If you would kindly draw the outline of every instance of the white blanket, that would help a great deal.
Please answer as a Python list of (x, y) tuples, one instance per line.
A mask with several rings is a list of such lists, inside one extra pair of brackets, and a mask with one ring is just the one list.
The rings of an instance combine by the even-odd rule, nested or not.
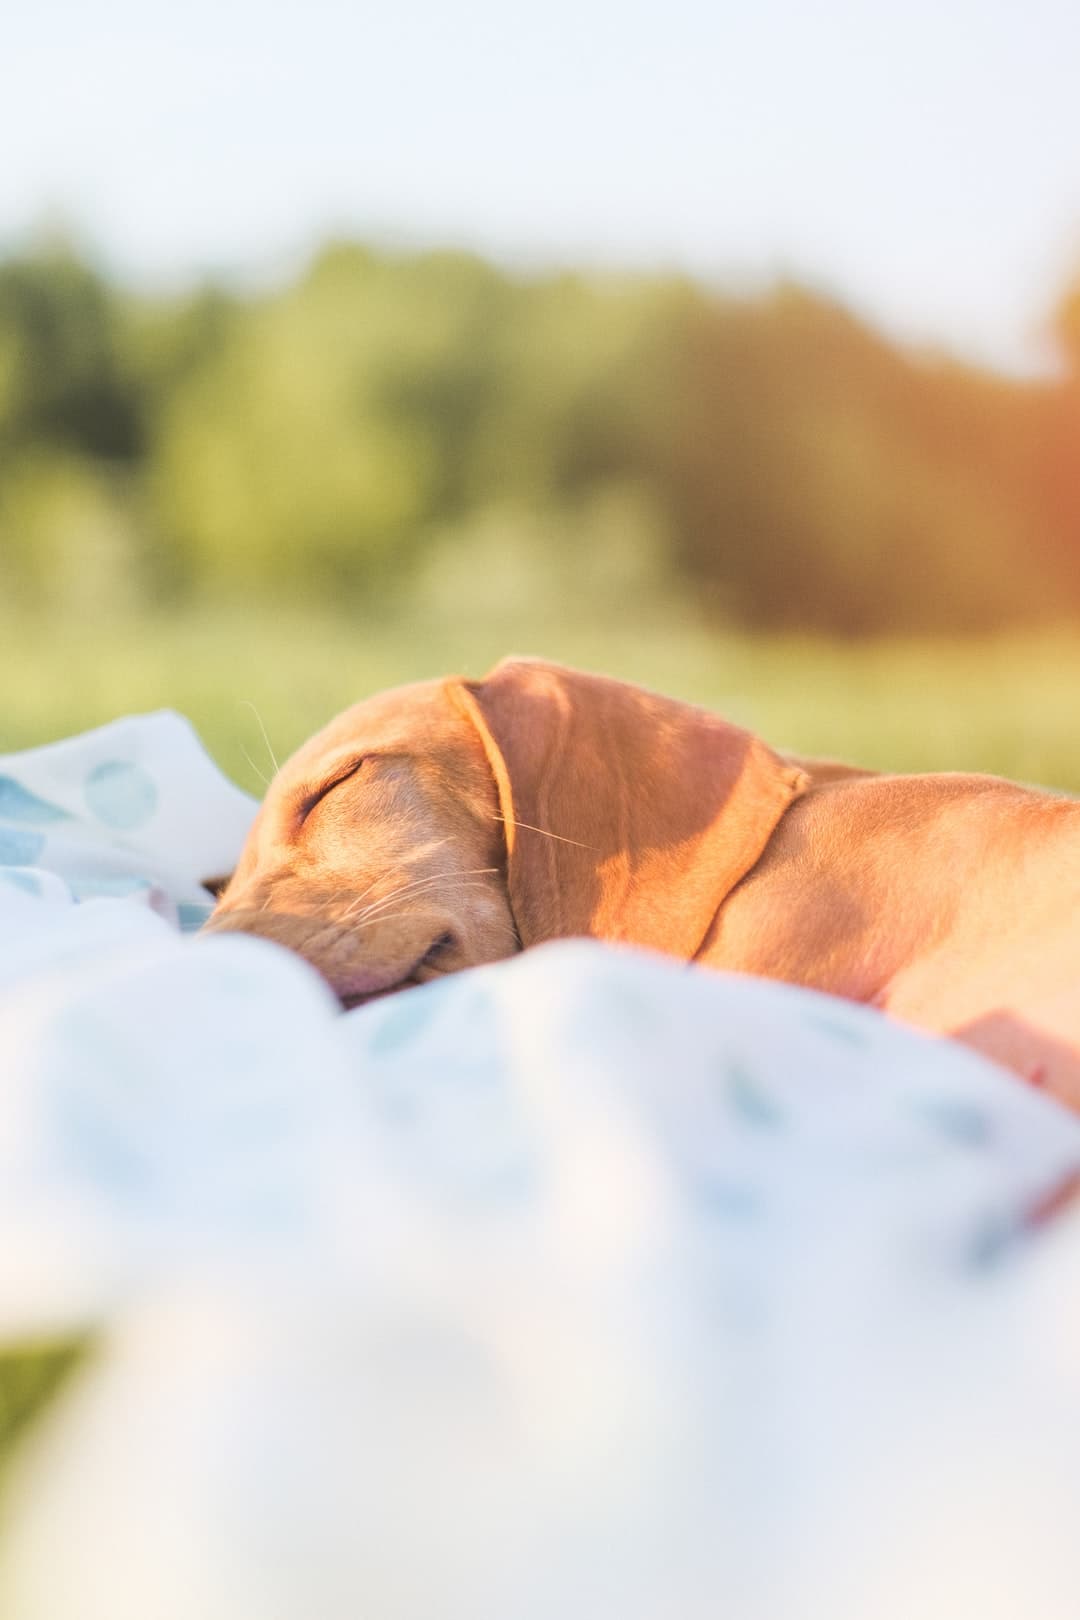
[(210, 906), (199, 880), (229, 868), (255, 807), (219, 775), (182, 720), (157, 714), (0, 761), (0, 1331), (6, 1344), (90, 1333), (91, 1354), (19, 1445), (0, 1531), (0, 1613), (26, 1620), (596, 1620), (892, 1620), (912, 1616), (1073, 1620), (1080, 1604), (1080, 1218), (1054, 1205), (1080, 1169), (1080, 1122), (971, 1053), (822, 996), (573, 941), (342, 1014), (305, 963), (254, 939), (181, 937)]

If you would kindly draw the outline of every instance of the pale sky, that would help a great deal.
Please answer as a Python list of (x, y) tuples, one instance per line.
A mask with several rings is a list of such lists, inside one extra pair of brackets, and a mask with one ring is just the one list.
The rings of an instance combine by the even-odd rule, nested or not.
[(838, 295), (894, 334), (1023, 371), (1039, 365), (1046, 317), (1070, 274), (1080, 275), (1080, 0), (740, 0), (548, 0), (523, 6), (508, 0), (353, 0), (169, 0), (0, 0), (0, 252), (51, 216), (71, 221), (109, 264), (131, 275), (172, 281), (210, 270), (249, 273), (290, 263), (330, 230), (377, 239), (472, 246), (508, 262), (678, 266), (734, 287), (790, 273)]

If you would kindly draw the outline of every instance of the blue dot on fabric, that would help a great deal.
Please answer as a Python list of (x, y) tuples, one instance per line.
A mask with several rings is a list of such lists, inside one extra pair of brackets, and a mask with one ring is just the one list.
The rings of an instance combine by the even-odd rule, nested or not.
[(725, 1075), (725, 1096), (730, 1111), (742, 1124), (756, 1130), (774, 1131), (784, 1123), (781, 1110), (769, 1095), (756, 1075), (746, 1066), (736, 1061), (728, 1061)]
[(183, 932), (197, 932), (209, 918), (213, 910), (212, 904), (192, 903), (181, 902), (177, 906), (177, 915), (179, 928)]
[(71, 819), (70, 813), (33, 793), (12, 777), (0, 775), (0, 820), (45, 824)]
[(868, 1044), (868, 1030), (854, 1020), (835, 1013), (826, 1014), (811, 1012), (803, 1015), (807, 1025), (835, 1040), (845, 1043), (853, 1047), (862, 1048)]
[(739, 1222), (756, 1220), (762, 1213), (761, 1197), (756, 1188), (735, 1183), (719, 1177), (706, 1177), (696, 1187), (696, 1202), (702, 1212), (724, 1220)]
[(919, 1116), (948, 1140), (961, 1146), (980, 1147), (989, 1143), (993, 1136), (993, 1126), (990, 1116), (981, 1108), (965, 1099), (946, 1097), (926, 1097), (916, 1101), (914, 1107)]
[(40, 879), (33, 873), (16, 867), (1, 873), (0, 877), (4, 878), (8, 884), (36, 897), (41, 897), (41, 886)]
[(85, 798), (90, 809), (97, 819), (108, 826), (126, 830), (142, 825), (152, 816), (157, 806), (158, 794), (154, 781), (144, 769), (130, 762), (114, 761), (98, 765), (88, 776), (85, 786)]
[(369, 1042), (369, 1051), (376, 1056), (381, 1056), (409, 1044), (420, 1036), (437, 1017), (444, 998), (446, 981), (440, 980), (427, 985), (404, 991), (394, 997), (392, 1007), (384, 1016)]
[(36, 864), (45, 844), (45, 838), (43, 834), (33, 831), (0, 826), (0, 865), (25, 866)]

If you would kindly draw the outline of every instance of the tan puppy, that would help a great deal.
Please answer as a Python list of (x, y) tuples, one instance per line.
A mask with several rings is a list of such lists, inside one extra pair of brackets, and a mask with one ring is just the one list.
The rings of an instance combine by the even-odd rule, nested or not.
[(485, 682), (434, 681), (387, 692), (344, 713), (289, 760), (275, 779), (209, 927), (253, 931), (292, 947), (314, 963), (347, 1001), (500, 957), (542, 940), (586, 934), (644, 944), (688, 959), (699, 949), (721, 900), (751, 868), (806, 777), (747, 733), (697, 709), (621, 683), (528, 661), (505, 662)]
[(311, 960), (347, 1003), (512, 953), (542, 940), (578, 935), (635, 943), (709, 966), (761, 974), (869, 1002), (932, 1030), (954, 1034), (1080, 1104), (1080, 804), (980, 776), (890, 777), (782, 758), (753, 736), (705, 711), (621, 683), (539, 662), (512, 659), (481, 682), (437, 681), (391, 691), (347, 711), (305, 746), (276, 777), (209, 927), (242, 929), (279, 940)]

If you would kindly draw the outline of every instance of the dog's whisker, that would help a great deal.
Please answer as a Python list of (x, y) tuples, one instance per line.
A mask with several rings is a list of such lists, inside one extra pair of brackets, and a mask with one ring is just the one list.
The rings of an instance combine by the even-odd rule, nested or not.
[[(403, 908), (390, 911), (389, 903), (385, 906), (372, 908), (354, 919), (350, 918), (348, 924), (349, 928), (368, 927), (378, 922), (408, 915), (407, 909)], [(458, 893), (467, 888), (483, 888), (480, 884), (460, 883), (457, 889)]]
[[(346, 920), (345, 916), (323, 920), (323, 926), (314, 930), (296, 948), (302, 954), (316, 951), (323, 942), (334, 937), (402, 918), (424, 915), (427, 908), (402, 908), (396, 911), (388, 911), (384, 908), (398, 895), (399, 890), (367, 910), (357, 919), (348, 918), (348, 927), (344, 926)], [(486, 885), (461, 880), (458, 884), (458, 891), (465, 888), (484, 889)], [(445, 874), (448, 880), (464, 879), (465, 874)], [(497, 870), (492, 868), (474, 870), (481, 873)], [(431, 916), (440, 917), (440, 912), (431, 912)]]
[(268, 751), (275, 773), (279, 771), (280, 767), (271, 744), (260, 713), (252, 700), (239, 700), (241, 704), (250, 708), (255, 716)]
[(441, 883), (459, 882), (468, 877), (497, 873), (498, 868), (489, 867), (478, 869), (466, 869), (459, 873), (432, 874), (401, 885), (367, 907), (360, 914), (356, 921), (361, 921), (382, 909), (396, 899), (425, 891)]
[[(362, 901), (377, 885), (380, 880), (377, 876), (350, 904), (336, 921), (342, 922), (354, 914)], [(372, 903), (372, 906), (376, 906), (409, 888), (409, 884), (405, 884), (387, 895)], [(366, 916), (368, 907), (361, 913)]]
[[(532, 831), (548, 838), (594, 852), (594, 847), (581, 842), (519, 820), (514, 818), (513, 827)], [(493, 818), (506, 824), (506, 817), (496, 812)]]
[[(424, 890), (439, 882), (456, 881), (461, 878), (497, 871), (497, 867), (480, 869), (469, 869), (459, 874), (435, 874), (400, 885), (362, 910), (355, 920), (353, 916), (356, 900), (342, 914), (327, 917), (327, 906), (323, 907), (321, 915), (324, 925), (319, 931), (310, 935), (303, 948), (312, 950), (326, 938), (341, 930), (347, 921), (352, 929), (363, 925), (367, 919), (381, 920), (386, 907), (395, 900)], [(356, 899), (361, 900), (379, 880), (375, 879)]]
[[(404, 917), (411, 917), (425, 914), (426, 908), (421, 907), (416, 909), (405, 909), (389, 912), (380, 912), (377, 916), (367, 917), (351, 923), (350, 930), (370, 927), (387, 922), (392, 922)], [(464, 888), (483, 889), (485, 885), (474, 883), (466, 883), (459, 887)], [(438, 917), (439, 913), (432, 911), (431, 915)]]
[(245, 745), (241, 742), (239, 745), (241, 751), (247, 763), (253, 772), (268, 790), (270, 785), (270, 781), (261, 770), (257, 767)]
[[(380, 881), (378, 874), (353, 900), (340, 920), (352, 914), (355, 909), (364, 898)], [(396, 890), (391, 891), (391, 895), (380, 897), (384, 899), (389, 898), (408, 889), (411, 884), (407, 883)], [(449, 840), (443, 838), (436, 847), (440, 847)], [(424, 880), (414, 878), (410, 883), (417, 884)], [(489, 869), (477, 869), (495, 871), (494, 867)]]
[(428, 915), (434, 920), (438, 914), (434, 912), (426, 913), (422, 911), (418, 912), (398, 912), (382, 915), (378, 918), (356, 925), (356, 933), (385, 923), (391, 924), (403, 918), (411, 920)]
[(365, 898), (377, 884), (379, 880), (377, 876), (367, 887), (356, 896), (346, 910), (340, 920), (343, 920), (352, 914)]

